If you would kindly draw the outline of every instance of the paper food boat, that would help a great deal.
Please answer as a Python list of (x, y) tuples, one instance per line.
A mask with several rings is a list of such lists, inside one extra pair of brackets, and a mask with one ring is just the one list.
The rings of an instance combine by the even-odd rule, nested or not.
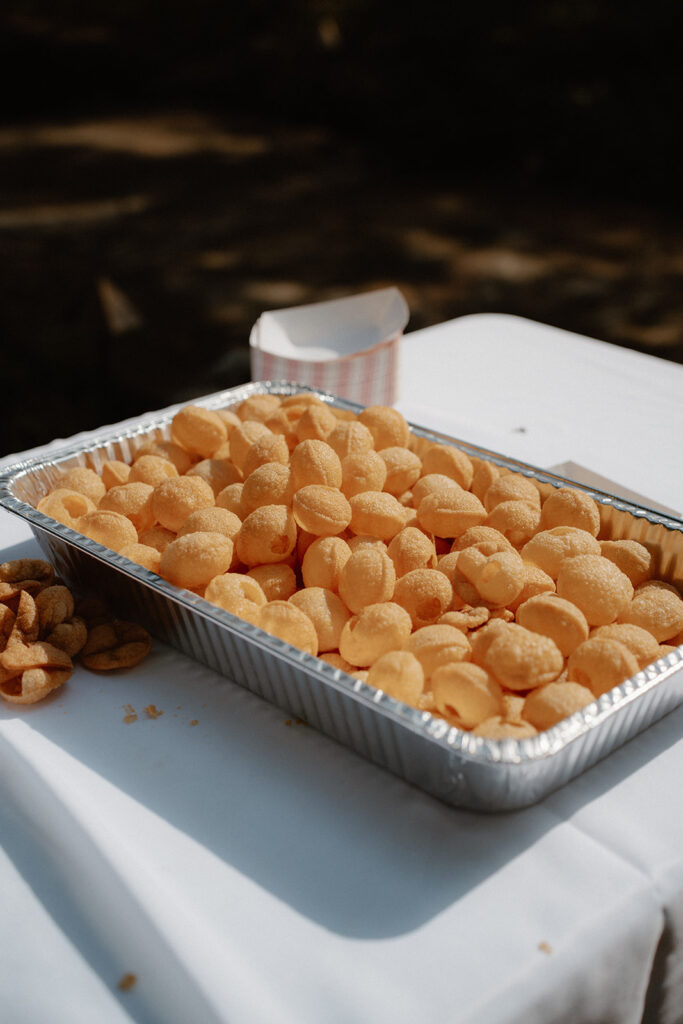
[(398, 364), (400, 340), (409, 318), (408, 306), (401, 292), (395, 286), (354, 296), (262, 313), (252, 329), (250, 336), (251, 371), (253, 380), (287, 380), (309, 385), (364, 405), (395, 403), (398, 397)]

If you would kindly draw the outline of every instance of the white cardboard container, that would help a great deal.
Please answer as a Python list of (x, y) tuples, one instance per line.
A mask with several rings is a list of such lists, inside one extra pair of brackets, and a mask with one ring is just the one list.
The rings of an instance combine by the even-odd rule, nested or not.
[(398, 364), (400, 340), (409, 319), (408, 306), (399, 288), (389, 287), (353, 296), (262, 313), (254, 325), (250, 334), (251, 380), (287, 380), (305, 384), (366, 406), (376, 404), (392, 404), (398, 399)]

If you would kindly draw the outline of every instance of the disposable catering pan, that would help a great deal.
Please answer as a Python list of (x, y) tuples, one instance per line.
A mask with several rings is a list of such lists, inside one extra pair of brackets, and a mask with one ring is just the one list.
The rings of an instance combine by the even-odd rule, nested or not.
[[(462, 731), (430, 713), (416, 710), (214, 606), (190, 591), (179, 589), (149, 571), (37, 511), (35, 507), (66, 469), (82, 464), (99, 470), (104, 460), (130, 461), (135, 451), (150, 440), (169, 437), (171, 419), (181, 406), (177, 405), (141, 420), (105, 430), (84, 443), (51, 450), (49, 456), (17, 463), (0, 475), (0, 506), (25, 520), (61, 576), (81, 593), (104, 593), (121, 616), (142, 623), (154, 636), (305, 721), (352, 750), (451, 805), (484, 811), (503, 811), (530, 805), (569, 781), (683, 702), (683, 646), (679, 647), (547, 731), (525, 739), (491, 740)], [(683, 522), (607, 494), (583, 487), (600, 504), (603, 539), (637, 539), (655, 555), (655, 576), (683, 588)], [(361, 407), (316, 390), (289, 382), (257, 382), (211, 395), (194, 403), (213, 409), (228, 407), (256, 393), (294, 394), (305, 390), (338, 407), (359, 412)], [(557, 487), (577, 483), (447, 436), (411, 425), (415, 434), (432, 441), (456, 445), (466, 453)]]

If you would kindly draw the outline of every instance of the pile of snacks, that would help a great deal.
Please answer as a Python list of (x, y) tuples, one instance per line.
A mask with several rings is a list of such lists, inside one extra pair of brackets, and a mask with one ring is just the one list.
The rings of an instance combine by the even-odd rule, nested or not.
[(14, 704), (32, 704), (42, 699), (65, 683), (72, 674), (73, 660), (78, 656), (87, 668), (97, 671), (108, 671), (138, 664), (151, 649), (151, 637), (142, 627), (110, 617), (104, 605), (97, 599), (84, 599), (77, 603), (70, 589), (55, 577), (53, 566), (45, 560), (25, 558), (0, 564), (0, 697)]
[(339, 410), (308, 393), (286, 396), (255, 394), (230, 409), (214, 411), (188, 404), (172, 419), (170, 439), (143, 444), (130, 465), (118, 461), (67, 470), (37, 508), (166, 579), (396, 698), (478, 735), (524, 737), (553, 725), (683, 642), (683, 598), (670, 583), (653, 579), (652, 553), (636, 540), (600, 540), (600, 508), (588, 494), (570, 487), (557, 488), (412, 434), (400, 412), (385, 406), (368, 407), (359, 413)]

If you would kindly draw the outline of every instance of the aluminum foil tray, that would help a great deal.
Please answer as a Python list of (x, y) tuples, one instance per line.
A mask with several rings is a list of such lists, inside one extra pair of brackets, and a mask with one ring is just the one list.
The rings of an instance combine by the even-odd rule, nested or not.
[[(105, 460), (130, 461), (134, 452), (151, 438), (169, 438), (171, 419), (181, 404), (145, 418), (107, 429), (87, 442), (50, 451), (49, 456), (15, 464), (0, 476), (0, 506), (24, 519), (60, 575), (79, 591), (104, 593), (121, 616), (141, 622), (154, 636), (314, 726), (343, 745), (451, 805), (483, 811), (507, 811), (532, 804), (563, 785), (683, 702), (683, 645), (552, 728), (528, 739), (489, 740), (457, 729), (441, 719), (412, 708), (214, 606), (189, 591), (178, 588), (132, 562), (37, 511), (35, 507), (65, 469), (82, 464), (99, 470)], [(631, 538), (645, 544), (655, 555), (655, 575), (683, 588), (683, 522), (584, 486), (601, 506), (602, 536), (610, 539)], [(359, 411), (360, 407), (317, 390), (288, 382), (257, 382), (211, 395), (196, 402), (212, 409), (228, 407), (255, 393), (289, 394), (308, 390), (334, 406)], [(577, 483), (456, 439), (411, 425), (417, 435), (442, 443), (455, 444), (469, 454), (557, 486)]]

